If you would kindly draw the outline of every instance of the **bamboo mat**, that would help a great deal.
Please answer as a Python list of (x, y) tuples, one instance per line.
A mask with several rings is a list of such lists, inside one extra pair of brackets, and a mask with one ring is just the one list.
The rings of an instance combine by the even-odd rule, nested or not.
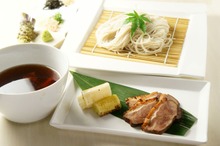
[(188, 19), (177, 18), (165, 17), (166, 20), (167, 18), (168, 23), (170, 26), (170, 34), (173, 34), (174, 28), (176, 28), (175, 31), (173, 38), (174, 38), (173, 43), (170, 49), (166, 48), (164, 48), (162, 52), (158, 53), (156, 54), (158, 55), (148, 55), (150, 56), (143, 55), (133, 54), (128, 57), (126, 56), (128, 55), (120, 55), (110, 51), (104, 48), (98, 47), (95, 48), (94, 52), (92, 52), (93, 48), (96, 46), (96, 42), (95, 33), (100, 24), (104, 23), (112, 17), (113, 17), (122, 13), (113, 11), (103, 10), (103, 11), (98, 21), (81, 50), (81, 53), (86, 54), (113, 58), (118, 59), (133, 61), (140, 62), (155, 64), (159, 64), (160, 65), (177, 67), (180, 57), (182, 51), (183, 45), (187, 30), (189, 21)]

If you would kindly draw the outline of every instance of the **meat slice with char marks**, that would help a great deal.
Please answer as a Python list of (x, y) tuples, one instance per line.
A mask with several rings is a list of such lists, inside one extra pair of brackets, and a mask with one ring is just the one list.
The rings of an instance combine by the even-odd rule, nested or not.
[(166, 94), (162, 94), (159, 101), (151, 110), (146, 117), (141, 127), (143, 131), (149, 132), (152, 133), (162, 134), (163, 133), (172, 125), (173, 121), (177, 119), (179, 112), (179, 103), (175, 98), (171, 96)]
[(159, 100), (156, 98), (152, 98), (154, 99), (150, 99), (146, 101), (140, 101), (137, 103), (126, 112), (123, 117), (127, 123), (128, 122), (133, 128), (133, 126), (137, 126), (143, 123), (148, 113), (151, 109), (157, 102)]
[(141, 101), (145, 101), (150, 99), (159, 98), (161, 94), (162, 93), (156, 92), (152, 92), (151, 94), (147, 94), (131, 97), (130, 97), (126, 99), (126, 103), (129, 108), (133, 108), (131, 107), (135, 106), (135, 104)]
[(125, 112), (123, 116), (124, 120), (130, 124), (132, 126), (137, 126), (143, 123), (145, 118), (152, 107), (157, 103), (161, 93), (155, 92), (154, 92), (150, 94), (140, 95), (141, 96), (130, 97), (126, 99), (126, 104), (128, 105), (129, 109), (129, 110)]
[(172, 124), (176, 119), (180, 119), (182, 114), (182, 112), (178, 100), (176, 99), (172, 96), (168, 94), (164, 94), (157, 92), (152, 92), (151, 94), (147, 95), (142, 95), (133, 97), (129, 97), (126, 101), (127, 106), (128, 104), (129, 110), (125, 112), (123, 118), (124, 116), (125, 121), (129, 123), (132, 127), (133, 126), (141, 125), (141, 129), (146, 132), (161, 134), (165, 132)]

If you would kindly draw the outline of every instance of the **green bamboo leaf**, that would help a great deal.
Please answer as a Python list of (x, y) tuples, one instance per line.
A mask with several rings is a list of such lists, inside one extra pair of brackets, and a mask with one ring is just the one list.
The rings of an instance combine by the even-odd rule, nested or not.
[[(121, 102), (122, 106), (121, 110), (116, 111), (112, 113), (115, 116), (121, 118), (123, 118), (123, 115), (126, 110), (128, 110), (128, 108), (125, 102), (125, 100), (129, 97), (137, 96), (140, 95), (145, 94), (149, 94), (149, 93), (144, 91), (126, 86), (118, 84), (108, 81), (95, 78), (80, 74), (80, 73), (75, 72), (71, 71), (72, 76), (73, 74), (74, 79), (79, 86), (82, 90), (85, 90), (92, 87), (102, 84), (106, 82), (109, 82), (113, 94), (117, 94)], [(198, 119), (188, 112), (186, 110), (182, 109), (182, 118), (179, 120), (174, 122), (171, 126), (166, 132), (167, 133), (177, 135), (184, 136), (188, 131), (194, 124), (197, 120)]]
[(138, 13), (134, 10), (134, 14), (136, 18), (140, 18), (139, 17)]
[(139, 27), (142, 31), (143, 33), (146, 32), (146, 25), (144, 21), (142, 20), (140, 20), (139, 23)]
[(136, 21), (135, 18), (131, 17), (127, 18), (124, 22), (124, 24), (131, 23)]
[(131, 22), (129, 19), (126, 19), (124, 22), (124, 24), (127, 24)]
[(140, 18), (146, 22), (151, 22), (151, 21), (147, 16), (146, 18), (145, 14), (141, 14), (143, 15), (140, 15)]
[(142, 30), (144, 34), (146, 31), (146, 23), (144, 22), (151, 22), (150, 19), (145, 16), (145, 14), (143, 14), (139, 15), (134, 9), (133, 13), (131, 13), (125, 14), (129, 16), (125, 21), (124, 24), (126, 24), (130, 22), (131, 24), (132, 22), (131, 31), (131, 36), (132, 38), (135, 32), (138, 28)]
[(134, 34), (138, 27), (138, 24), (136, 23), (132, 23), (131, 30), (131, 36), (133, 37)]
[(134, 13), (129, 13), (127, 14), (126, 15), (133, 17), (135, 16)]
[(147, 14), (142, 14), (139, 16), (143, 19), (147, 19), (145, 15)]
[[(74, 79), (82, 90), (85, 90), (104, 83), (107, 82), (109, 82), (113, 94), (117, 94), (122, 104), (122, 108), (121, 113), (123, 114), (128, 108), (125, 102), (125, 99), (129, 97), (135, 96), (143, 94), (148, 94), (147, 92), (136, 89), (129, 87), (121, 85), (107, 81), (99, 79), (94, 78), (80, 74), (76, 72), (71, 72), (72, 76), (73, 74)], [(118, 115), (121, 119), (123, 115), (118, 114)], [(117, 114), (116, 112), (115, 114)], [(124, 92), (121, 92), (122, 91)]]

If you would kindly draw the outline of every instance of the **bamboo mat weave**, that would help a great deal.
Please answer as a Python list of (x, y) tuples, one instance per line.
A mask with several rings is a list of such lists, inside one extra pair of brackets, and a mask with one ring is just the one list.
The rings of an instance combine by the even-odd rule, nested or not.
[[(113, 58), (118, 59), (133, 61), (140, 62), (155, 64), (159, 64), (160, 65), (177, 67), (180, 57), (182, 51), (183, 45), (187, 30), (189, 22), (189, 20), (188, 19), (178, 18), (165, 17), (166, 20), (167, 18), (168, 23), (170, 26), (170, 33), (172, 36), (174, 30), (173, 45), (169, 48), (171, 49), (165, 48), (164, 48), (162, 52), (158, 53), (156, 54), (158, 55), (148, 55), (150, 56), (143, 55), (133, 54), (128, 57), (126, 56), (128, 55), (117, 54), (108, 50), (107, 49), (96, 46), (96, 40), (95, 33), (97, 29), (100, 25), (108, 20), (112, 17), (122, 14), (121, 12), (117, 12), (113, 11), (103, 10), (103, 11), (98, 21), (81, 50), (81, 53), (86, 54)], [(93, 53), (93, 50), (94, 47), (96, 47), (94, 51)], [(176, 28), (175, 31), (174, 28)]]

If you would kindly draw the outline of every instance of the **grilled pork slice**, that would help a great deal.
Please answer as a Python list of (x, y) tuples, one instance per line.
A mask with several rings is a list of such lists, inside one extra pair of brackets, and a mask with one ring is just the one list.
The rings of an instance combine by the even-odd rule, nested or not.
[(154, 107), (154, 106), (158, 101), (158, 99), (157, 98), (153, 98), (145, 101), (139, 101), (127, 111), (125, 113), (123, 116), (124, 120), (129, 123), (132, 127), (137, 126), (143, 123), (144, 121), (144, 120), (148, 114), (152, 107)]
[(144, 101), (155, 98), (159, 98), (161, 94), (162, 93), (155, 92), (150, 93), (152, 94), (147, 94), (131, 97), (130, 97), (126, 99), (126, 103), (129, 108), (133, 107), (136, 103), (143, 101)]
[(178, 114), (181, 114), (179, 110), (180, 109), (179, 104), (179, 103), (173, 96), (165, 94), (162, 94), (160, 97), (159, 102), (156, 104), (154, 106), (149, 112), (144, 121), (141, 127), (143, 131), (153, 133), (161, 134), (163, 133), (170, 127), (174, 120), (176, 120), (180, 115)]
[(167, 99), (167, 100), (171, 100), (175, 102), (178, 106), (178, 111), (176, 119), (180, 119), (182, 116), (182, 110), (181, 110), (179, 101), (176, 99), (174, 99), (176, 98), (168, 94), (165, 94), (165, 95)]

